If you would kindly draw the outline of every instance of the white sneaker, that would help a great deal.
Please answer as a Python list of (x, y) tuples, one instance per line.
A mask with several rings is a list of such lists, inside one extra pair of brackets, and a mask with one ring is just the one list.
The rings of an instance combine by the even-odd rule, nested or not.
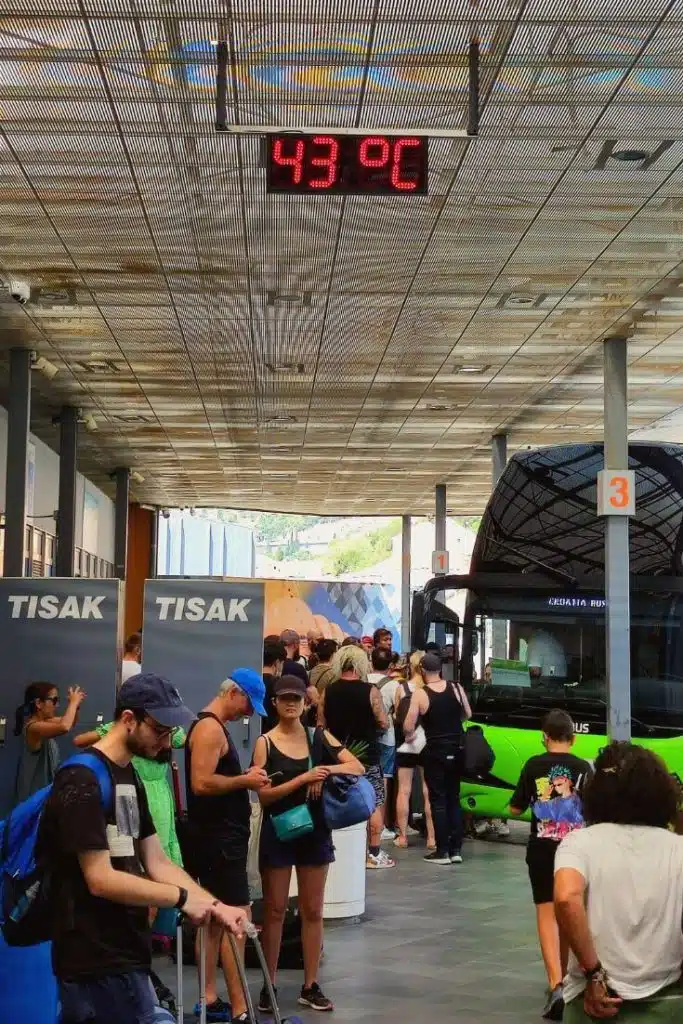
[(506, 837), (510, 836), (511, 832), (509, 827), (506, 822), (500, 821), (495, 826), (495, 831), (498, 837)]
[(373, 870), (379, 869), (392, 868), (396, 866), (396, 863), (385, 851), (381, 850), (378, 855), (373, 855), (368, 852), (366, 863), (366, 868)]
[(475, 822), (474, 830), (477, 836), (483, 836), (487, 834), (493, 830), (493, 827), (490, 821), (486, 820)]
[(381, 837), (381, 841), (384, 842), (393, 841), (396, 837), (397, 833), (394, 831), (385, 827), (382, 832)]
[(409, 824), (406, 829), (406, 836), (417, 836), (421, 835), (420, 831), (414, 828)]

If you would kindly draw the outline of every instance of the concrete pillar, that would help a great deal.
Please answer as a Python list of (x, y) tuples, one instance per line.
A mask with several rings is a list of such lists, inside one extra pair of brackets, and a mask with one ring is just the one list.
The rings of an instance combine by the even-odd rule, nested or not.
[[(631, 703), (630, 630), (630, 575), (629, 516), (607, 515), (606, 520), (605, 553), (607, 672), (608, 680), (608, 714), (607, 731), (612, 740), (631, 740)], [(604, 341), (604, 467), (609, 470), (628, 470), (627, 371), (627, 338), (609, 338)]]
[[(447, 504), (447, 494), (446, 485), (437, 485), (435, 489), (435, 550), (446, 551)], [(445, 626), (440, 623), (435, 623), (435, 642), (444, 647), (446, 638)], [(445, 592), (439, 592), (435, 597), (438, 602), (445, 603)], [(436, 575), (443, 575), (442, 572)]]
[(507, 433), (497, 433), (492, 436), (492, 482), (494, 489), (504, 470), (507, 463)]
[(30, 420), (31, 390), (31, 353), (29, 349), (13, 348), (10, 352), (10, 371), (9, 388), (6, 471), (4, 560), (3, 573), (5, 577), (22, 577), (25, 569), (24, 551), (27, 520), (26, 511), (27, 460)]
[[(492, 487), (494, 490), (507, 464), (507, 433), (497, 433), (492, 436)], [(506, 659), (508, 655), (508, 641), (507, 636), (508, 624), (506, 619), (492, 619), (492, 658)]]
[(115, 561), (114, 576), (120, 579), (125, 579), (126, 575), (128, 536), (129, 497), (130, 487), (130, 468), (117, 468), (114, 474), (116, 485), (115, 508), (115, 523), (114, 552)]
[(78, 413), (74, 407), (64, 406), (59, 416), (60, 438), (59, 489), (55, 573), (56, 577), (71, 577), (74, 573), (75, 539), (76, 533), (76, 493), (77, 471)]
[(411, 569), (411, 515), (403, 515), (402, 520), (401, 553), (401, 648), (404, 653), (409, 652), (411, 644), (411, 593), (410, 589)]

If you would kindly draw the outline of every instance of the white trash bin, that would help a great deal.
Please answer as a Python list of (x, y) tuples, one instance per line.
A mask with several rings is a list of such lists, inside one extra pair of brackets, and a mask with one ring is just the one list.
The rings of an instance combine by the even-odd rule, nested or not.
[[(335, 848), (335, 862), (330, 865), (325, 891), (325, 900), (323, 910), (323, 919), (340, 919), (360, 916), (365, 912), (366, 892), (366, 847), (367, 825), (363, 822), (345, 829), (334, 831), (332, 835)], [(298, 894), (296, 872), (293, 870), (289, 896), (292, 897)]]

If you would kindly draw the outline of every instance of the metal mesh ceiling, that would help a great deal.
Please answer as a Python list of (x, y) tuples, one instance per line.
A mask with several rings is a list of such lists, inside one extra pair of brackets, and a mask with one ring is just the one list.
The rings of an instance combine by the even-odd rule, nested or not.
[[(60, 368), (54, 382), (38, 381), (35, 430), (54, 445), (53, 412), (65, 402), (94, 415), (99, 430), (83, 435), (81, 469), (107, 489), (112, 468), (128, 464), (144, 476), (134, 496), (161, 505), (196, 504), (335, 513), (423, 512), (432, 509), (434, 484), (446, 482), (452, 512), (482, 509), (490, 490), (490, 436), (507, 430), (511, 447), (598, 439), (602, 422), (601, 337), (618, 329), (631, 332), (630, 427), (643, 428), (681, 404), (683, 376), (683, 2), (676, 0), (232, 0), (16, 0), (0, 14), (0, 273), (31, 282), (33, 299), (24, 309), (2, 299), (3, 346), (30, 345)], [(474, 32), (481, 38), (483, 108), (479, 140), (432, 138), (428, 197), (267, 197), (260, 139), (214, 134), (215, 39), (227, 39), (232, 59), (229, 115), (236, 124), (463, 129), (467, 115), (467, 46)], [(619, 156), (640, 149), (642, 159), (625, 163)]]

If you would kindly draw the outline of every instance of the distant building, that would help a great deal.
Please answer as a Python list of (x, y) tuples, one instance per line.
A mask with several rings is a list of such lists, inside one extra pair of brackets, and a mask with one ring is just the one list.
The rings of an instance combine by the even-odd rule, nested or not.
[(201, 511), (196, 516), (185, 510), (171, 510), (168, 515), (159, 515), (157, 570), (159, 576), (214, 576), (255, 577), (256, 555), (253, 532), (250, 528), (221, 520)]

